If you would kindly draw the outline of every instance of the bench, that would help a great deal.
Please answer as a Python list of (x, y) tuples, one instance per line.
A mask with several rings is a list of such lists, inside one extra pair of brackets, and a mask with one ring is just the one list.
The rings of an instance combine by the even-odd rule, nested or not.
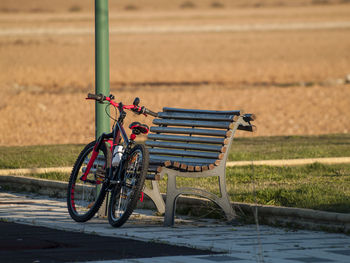
[[(147, 179), (152, 180), (152, 187), (146, 187), (143, 192), (149, 196), (156, 206), (160, 213), (165, 213), (164, 218), (164, 226), (172, 226), (174, 222), (176, 203), (177, 198), (182, 194), (189, 195), (195, 195), (204, 197), (216, 203), (224, 212), (228, 221), (235, 219), (235, 213), (232, 208), (226, 189), (226, 181), (225, 176), (226, 166), (226, 162), (233, 138), (235, 134), (236, 130), (254, 131), (256, 127), (250, 124), (255, 118), (254, 114), (244, 114), (240, 111), (225, 111), (203, 110), (172, 108), (165, 107), (162, 112), (158, 112), (158, 118), (153, 120), (154, 126), (150, 128), (150, 132), (145, 143), (149, 152), (149, 167)], [(176, 183), (176, 177), (188, 177), (197, 178), (215, 176), (219, 178), (219, 184), (220, 194), (216, 195), (202, 189), (185, 187), (177, 188)], [(164, 175), (168, 175), (166, 199), (165, 205), (159, 190), (157, 180), (160, 180)]]

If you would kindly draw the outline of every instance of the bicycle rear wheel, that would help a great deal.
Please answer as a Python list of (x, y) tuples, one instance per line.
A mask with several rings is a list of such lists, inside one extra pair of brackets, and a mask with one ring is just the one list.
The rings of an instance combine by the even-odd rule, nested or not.
[(136, 145), (131, 151), (126, 160), (122, 176), (122, 182), (115, 187), (112, 191), (110, 203), (108, 209), (108, 215), (109, 223), (114, 227), (119, 227), (123, 225), (127, 220), (130, 216), (135, 208), (144, 184), (144, 183), (148, 169), (149, 160), (148, 153), (144, 145)]
[(74, 165), (69, 181), (67, 195), (67, 205), (70, 216), (77, 222), (83, 222), (87, 221), (93, 217), (100, 207), (104, 199), (106, 192), (106, 185), (103, 183), (107, 174), (107, 172), (111, 162), (111, 152), (103, 142), (98, 150), (98, 154), (85, 180), (82, 179), (88, 163), (93, 153), (93, 149), (97, 141), (93, 141), (84, 148), (78, 157)]

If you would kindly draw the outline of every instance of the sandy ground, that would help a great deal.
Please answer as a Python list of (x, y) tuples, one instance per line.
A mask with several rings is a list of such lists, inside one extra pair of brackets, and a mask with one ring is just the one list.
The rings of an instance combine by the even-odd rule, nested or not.
[[(194, 87), (180, 88), (158, 87), (141, 88), (135, 92), (130, 90), (112, 92), (124, 101), (131, 103), (136, 93), (141, 99), (142, 104), (156, 111), (161, 110), (162, 106), (183, 107), (214, 109), (243, 109), (247, 112), (255, 113), (259, 118), (253, 123), (259, 128), (253, 136), (317, 134), (334, 133), (348, 133), (350, 125), (349, 115), (350, 109), (349, 99), (350, 95), (350, 88), (346, 86), (325, 87), (321, 86), (305, 87), (292, 87), (282, 88), (278, 87), (232, 88), (219, 87)], [(94, 106), (92, 102), (84, 101), (85, 93), (58, 94), (50, 93), (39, 94), (24, 92), (19, 92), (16, 96), (7, 98), (6, 105), (0, 109), (2, 117), (0, 121), (1, 133), (0, 143), (4, 145), (37, 144), (83, 143), (93, 139), (94, 133)], [(150, 124), (151, 118), (141, 117), (130, 114), (132, 120), (138, 120)], [(239, 131), (238, 136), (251, 136), (251, 134)]]
[[(239, 136), (258, 136), (339, 133), (348, 133), (350, 128), (350, 84), (345, 80), (350, 71), (350, 5), (309, 5), (302, 6), (278, 6), (234, 8), (180, 10), (175, 8), (161, 10), (115, 11), (110, 12), (110, 67), (111, 91), (119, 101), (130, 104), (135, 96), (141, 97), (141, 104), (159, 112), (164, 106), (209, 109), (243, 109), (258, 116), (255, 125), (259, 128), (256, 133), (239, 132)], [(94, 104), (84, 100), (87, 92), (94, 92), (94, 44), (92, 7), (84, 5), (76, 12), (68, 11), (73, 2), (65, 0), (53, 11), (44, 8), (41, 12), (33, 12), (35, 1), (15, 11), (8, 0), (0, 3), (0, 86), (0, 145), (18, 145), (72, 143), (86, 143), (94, 137)], [(128, 118), (151, 124), (151, 118), (140, 117), (130, 114)]]

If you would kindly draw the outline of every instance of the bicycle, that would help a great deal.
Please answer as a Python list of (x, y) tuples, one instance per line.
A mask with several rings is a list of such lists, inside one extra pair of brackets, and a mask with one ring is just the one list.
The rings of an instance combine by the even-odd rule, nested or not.
[(123, 127), (124, 120), (127, 115), (125, 109), (131, 110), (135, 113), (158, 117), (156, 113), (144, 107), (138, 106), (140, 101), (139, 98), (135, 98), (133, 105), (123, 105), (122, 102), (118, 103), (114, 102), (114, 96), (110, 95), (107, 97), (101, 94), (98, 95), (89, 93), (87, 99), (95, 100), (100, 103), (108, 102), (106, 107), (113, 106), (116, 111), (116, 117), (119, 113), (118, 119), (114, 118), (106, 112), (114, 122), (111, 133), (103, 133), (100, 137), (86, 145), (78, 157), (73, 167), (68, 184), (67, 197), (67, 205), (69, 213), (73, 220), (80, 222), (86, 222), (94, 216), (101, 206), (105, 198), (107, 192), (111, 192), (108, 208), (108, 220), (111, 225), (115, 227), (120, 227), (125, 223), (132, 213), (141, 194), (144, 183), (147, 173), (149, 160), (148, 153), (144, 145), (138, 144), (134, 141), (137, 135), (142, 134), (146, 134), (150, 131), (147, 125), (136, 122), (131, 123), (129, 127), (132, 131), (129, 139)]

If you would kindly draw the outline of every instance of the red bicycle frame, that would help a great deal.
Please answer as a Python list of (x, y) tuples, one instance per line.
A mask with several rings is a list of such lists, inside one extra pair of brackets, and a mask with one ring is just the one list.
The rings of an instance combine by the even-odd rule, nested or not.
[[(86, 181), (87, 177), (90, 172), (91, 168), (97, 157), (99, 153), (98, 149), (101, 147), (101, 143), (108, 142), (110, 145), (110, 149), (113, 154), (114, 148), (120, 141), (122, 136), (127, 145), (136, 138), (136, 134), (131, 134), (130, 139), (128, 137), (124, 129), (123, 125), (123, 121), (126, 115), (124, 109), (132, 110), (134, 112), (138, 114), (144, 114), (146, 117), (148, 113), (149, 114), (157, 117), (157, 114), (149, 110), (144, 107), (140, 107), (134, 104), (132, 105), (124, 105), (121, 103), (117, 103), (113, 101), (113, 96), (107, 97), (100, 95), (89, 94), (87, 100), (92, 99), (97, 100), (96, 96), (100, 96), (98, 99), (101, 102), (105, 100), (109, 102), (113, 106), (118, 109), (120, 115), (118, 120), (116, 122), (112, 133), (107, 134), (103, 133), (98, 139), (94, 147), (92, 155), (87, 165), (86, 169), (84, 173), (79, 180)], [(110, 140), (111, 137), (114, 140)], [(102, 182), (98, 182), (99, 185)]]

